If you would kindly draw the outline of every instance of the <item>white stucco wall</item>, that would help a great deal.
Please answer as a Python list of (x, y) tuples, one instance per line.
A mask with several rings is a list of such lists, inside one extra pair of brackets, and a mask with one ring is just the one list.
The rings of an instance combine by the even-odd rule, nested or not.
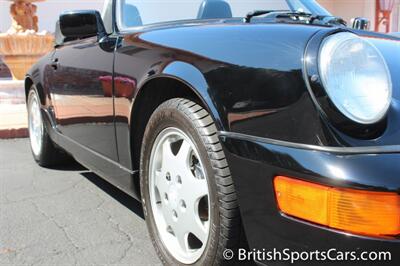
[[(102, 9), (104, 0), (46, 0), (48, 1), (35, 3), (38, 7), (39, 25), (39, 29), (54, 32), (55, 23), (60, 13), (66, 10), (89, 9), (95, 9), (100, 10)], [(10, 1), (0, 0), (0, 32), (5, 32), (10, 26), (10, 20), (9, 11)]]

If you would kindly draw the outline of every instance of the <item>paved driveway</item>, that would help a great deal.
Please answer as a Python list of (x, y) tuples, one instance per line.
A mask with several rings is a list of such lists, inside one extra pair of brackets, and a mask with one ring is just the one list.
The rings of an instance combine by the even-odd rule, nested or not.
[(41, 168), (34, 163), (30, 152), (28, 139), (20, 140), (0, 140), (0, 265), (144, 265), (161, 265), (149, 240), (140, 204), (133, 199), (77, 164), (72, 165), (65, 169), (47, 169)]

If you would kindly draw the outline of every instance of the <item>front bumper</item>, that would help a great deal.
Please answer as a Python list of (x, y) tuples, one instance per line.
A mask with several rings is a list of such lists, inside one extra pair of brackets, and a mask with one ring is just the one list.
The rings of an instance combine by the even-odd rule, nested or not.
[[(332, 186), (377, 191), (388, 191), (400, 193), (400, 152), (366, 153), (362, 148), (359, 153), (356, 149), (331, 150), (319, 150), (304, 146), (284, 146), (262, 139), (238, 134), (221, 132), (219, 136), (224, 148), (234, 181), (246, 235), (251, 250), (258, 251), (287, 250), (301, 252), (306, 251), (327, 251), (333, 249), (340, 251), (354, 251), (358, 255), (363, 251), (369, 252), (390, 251), (391, 260), (381, 261), (363, 260), (357, 256), (356, 260), (332, 261), (336, 265), (358, 264), (363, 265), (400, 265), (400, 238), (389, 238), (385, 239), (354, 235), (320, 226), (283, 215), (277, 208), (273, 186), (273, 178), (278, 175), (301, 178), (301, 179)], [(269, 265), (292, 265), (290, 261), (263, 259), (258, 260)], [(296, 261), (296, 265), (321, 265), (322, 261), (318, 260)]]

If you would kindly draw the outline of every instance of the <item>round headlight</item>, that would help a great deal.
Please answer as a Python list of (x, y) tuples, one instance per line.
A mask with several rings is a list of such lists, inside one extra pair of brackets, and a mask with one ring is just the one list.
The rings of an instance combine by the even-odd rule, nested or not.
[(371, 124), (376, 122), (384, 117), (390, 105), (392, 94), (391, 76), (385, 61), (381, 54), (374, 45), (352, 33), (342, 32), (330, 36), (325, 39), (322, 44), (319, 55), (319, 71), (323, 85), (330, 99), (342, 114), (356, 122), (364, 124)]

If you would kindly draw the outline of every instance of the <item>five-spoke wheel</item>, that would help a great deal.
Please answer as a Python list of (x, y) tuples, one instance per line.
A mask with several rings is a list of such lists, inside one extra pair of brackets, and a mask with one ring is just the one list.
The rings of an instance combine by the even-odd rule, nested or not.
[(29, 129), (29, 133), (32, 152), (37, 156), (41, 154), (40, 153), (42, 148), (43, 128), (43, 123), (38, 96), (36, 92), (32, 90), (28, 98), (28, 113)]
[(159, 134), (154, 144), (150, 159), (150, 196), (152, 209), (161, 239), (171, 254), (183, 263), (193, 263), (200, 257), (205, 247), (208, 238), (209, 230), (209, 194), (207, 181), (203, 167), (196, 148), (188, 136), (182, 131), (176, 128), (171, 127), (164, 130)]
[(140, 173), (140, 183), (142, 200), (146, 221), (154, 247), (164, 265), (223, 265), (227, 263), (223, 258), (222, 252), (227, 248), (234, 249), (240, 246), (242, 234), (239, 211), (236, 194), (227, 161), (218, 137), (216, 127), (212, 118), (204, 108), (190, 100), (179, 98), (175, 98), (162, 103), (152, 114), (146, 128), (141, 148)]

